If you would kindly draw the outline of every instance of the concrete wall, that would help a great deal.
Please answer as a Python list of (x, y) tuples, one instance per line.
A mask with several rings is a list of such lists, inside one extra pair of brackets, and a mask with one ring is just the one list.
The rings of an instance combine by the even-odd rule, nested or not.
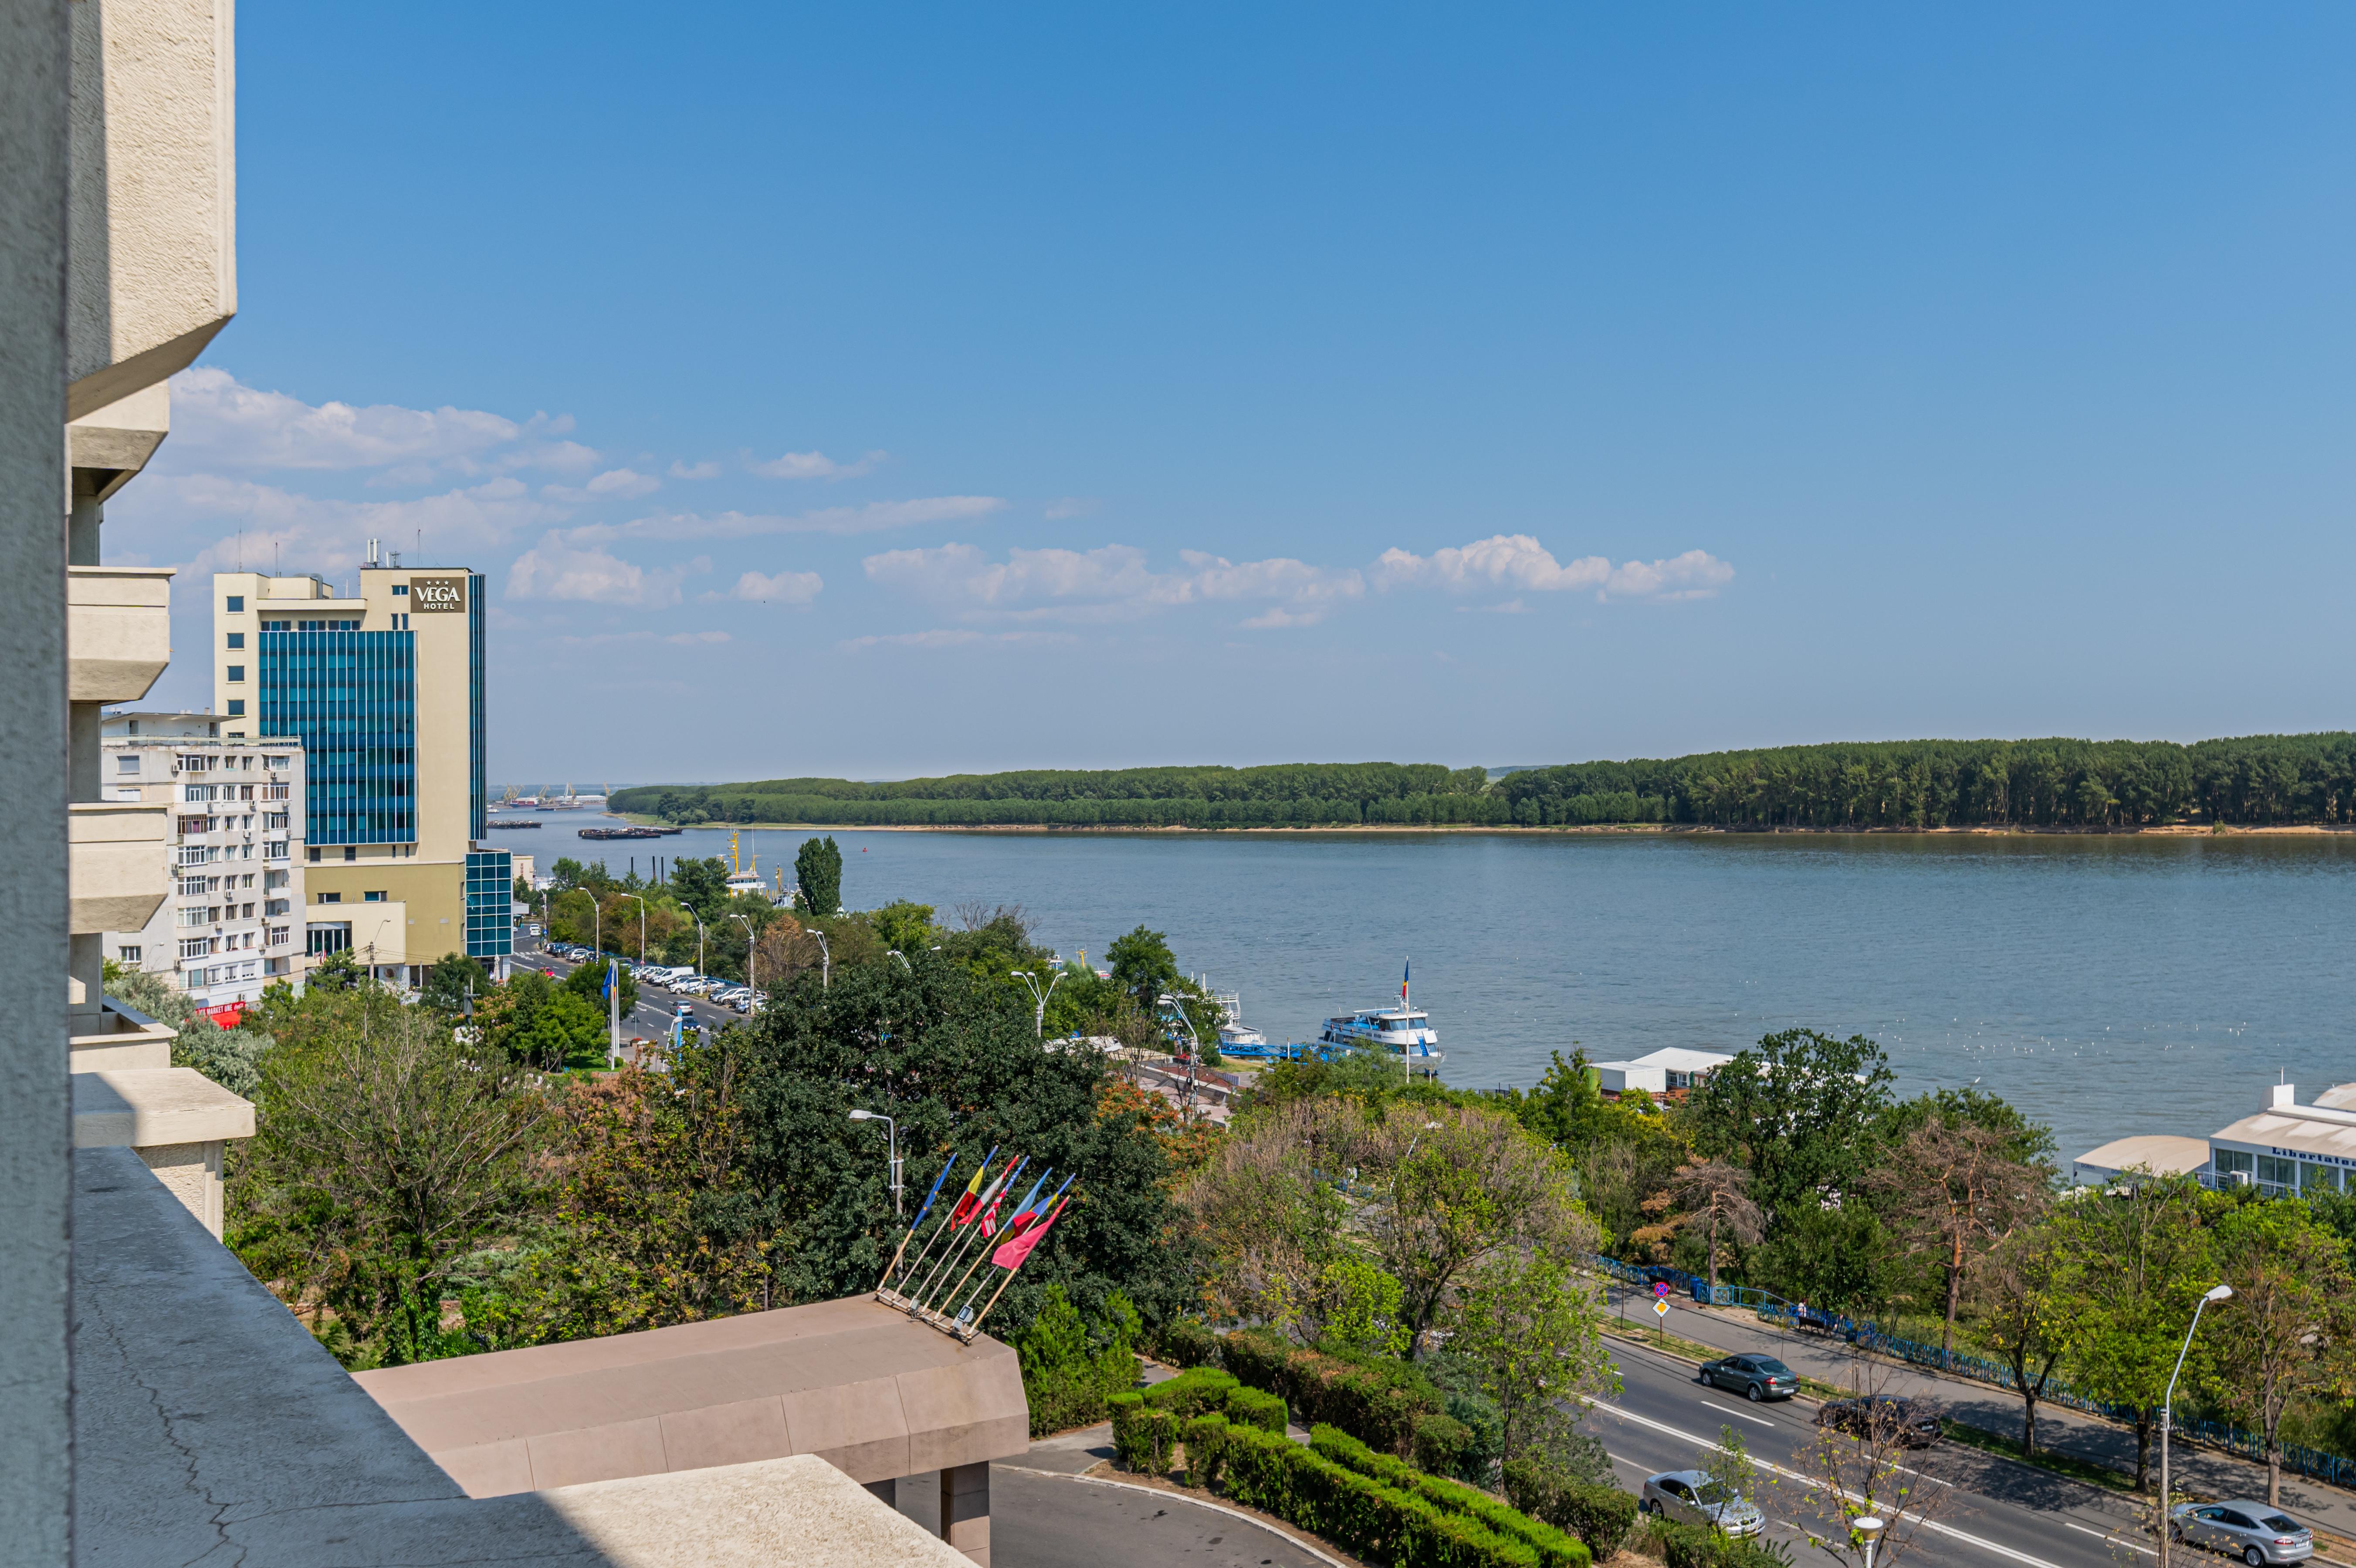
[(63, 974), (68, 966), (66, 833), (65, 529), (67, 472), (63, 427), (66, 379), (65, 290), (69, 124), (70, 8), (55, 0), (0, 0), (0, 579), (13, 585), (11, 613), (0, 618), (0, 796), (12, 804), (0, 816), (0, 922), (10, 933), (17, 958), (0, 973), (0, 1538), (11, 1563), (64, 1568), (70, 1555), (69, 1193), (70, 1133)]

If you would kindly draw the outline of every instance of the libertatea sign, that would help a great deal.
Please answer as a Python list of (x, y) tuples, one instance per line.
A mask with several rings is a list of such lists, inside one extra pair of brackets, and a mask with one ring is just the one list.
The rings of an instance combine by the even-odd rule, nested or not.
[(420, 576), (410, 579), (410, 608), (414, 613), (463, 613), (467, 609), (466, 599), (467, 578), (463, 575), (446, 576)]

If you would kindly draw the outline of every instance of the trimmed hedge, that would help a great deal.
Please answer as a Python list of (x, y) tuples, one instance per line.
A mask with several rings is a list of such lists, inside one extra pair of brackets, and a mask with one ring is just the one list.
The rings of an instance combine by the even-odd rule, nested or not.
[(1638, 1513), (1637, 1499), (1616, 1488), (1593, 1486), (1526, 1460), (1515, 1460), (1504, 1467), (1505, 1494), (1517, 1509), (1577, 1536), (1597, 1555), (1607, 1556), (1624, 1544), (1634, 1527)]
[(1436, 1412), (1417, 1415), (1410, 1428), (1409, 1452), (1416, 1467), (1436, 1474), (1462, 1477), (1476, 1436), (1470, 1426), (1450, 1414)]
[[(1403, 1458), (1413, 1452), (1418, 1422), (1433, 1416), (1448, 1422), (1443, 1396), (1418, 1369), (1396, 1360), (1299, 1348), (1266, 1330), (1237, 1330), (1222, 1339), (1222, 1355), (1227, 1370), (1247, 1384), (1283, 1396), (1296, 1419), (1307, 1424), (1326, 1424), (1347, 1433), (1374, 1448)], [(1454, 1435), (1444, 1428), (1433, 1427), (1435, 1448)]]
[(1730, 1538), (1713, 1530), (1655, 1520), (1649, 1529), (1663, 1548), (1666, 1568), (1794, 1568), (1790, 1548), (1764, 1537)]
[(1230, 1423), (1227, 1415), (1215, 1413), (1195, 1417), (1184, 1424), (1181, 1432), (1185, 1451), (1187, 1485), (1206, 1488), (1215, 1488), (1222, 1467), (1222, 1456)]
[(1182, 1421), (1205, 1412), (1224, 1409), (1230, 1393), (1240, 1386), (1235, 1375), (1213, 1367), (1196, 1367), (1142, 1391), (1146, 1404), (1167, 1411)]
[(1277, 1394), (1238, 1384), (1227, 1392), (1225, 1407), (1227, 1417), (1237, 1424), (1252, 1426), (1281, 1436), (1285, 1435), (1289, 1424), (1289, 1411), (1285, 1401)]
[(1493, 1533), (1528, 1547), (1542, 1568), (1588, 1568), (1592, 1559), (1589, 1548), (1551, 1524), (1534, 1518), (1477, 1488), (1441, 1477), (1426, 1474), (1391, 1456), (1376, 1454), (1365, 1445), (1329, 1425), (1312, 1428), (1312, 1449), (1321, 1456), (1394, 1489), (1417, 1496), (1440, 1509), (1475, 1520)]
[(1117, 1457), (1125, 1468), (1158, 1476), (1168, 1474), (1179, 1428), (1178, 1419), (1167, 1409), (1147, 1404), (1141, 1393), (1132, 1391), (1115, 1395), (1108, 1402), (1111, 1409)]
[(1183, 1371), (1201, 1366), (1216, 1365), (1219, 1359), (1219, 1339), (1203, 1320), (1193, 1318), (1176, 1318), (1165, 1325), (1161, 1334), (1158, 1348), (1162, 1360)]
[(1251, 1428), (1229, 1425), (1219, 1454), (1226, 1494), (1237, 1501), (1275, 1515), (1373, 1563), (1422, 1568), (1543, 1568), (1537, 1552), (1526, 1542), (1500, 1536), (1474, 1519), (1443, 1509), (1424, 1498), (1387, 1487), (1284, 1438)]

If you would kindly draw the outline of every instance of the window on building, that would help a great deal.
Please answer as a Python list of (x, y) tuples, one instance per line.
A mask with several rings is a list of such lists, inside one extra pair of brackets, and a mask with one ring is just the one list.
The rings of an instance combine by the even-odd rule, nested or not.
[(230, 595), (226, 598), (227, 613), (241, 613), (244, 610), (244, 597), (241, 595)]
[(409, 590), (407, 584), (397, 583), (392, 586), (391, 592), (394, 596), (407, 596)]
[(136, 965), (143, 961), (143, 947), (135, 944), (125, 944), (119, 948), (119, 962), (127, 965)]
[[(246, 712), (244, 699), (229, 699), (227, 706), (229, 716), (232, 718), (242, 718)], [(241, 667), (238, 667), (241, 670), (240, 676), (233, 677), (241, 679)]]
[[(242, 683), (245, 678), (245, 667), (241, 665), (228, 665), (226, 668), (226, 679), (233, 683)], [(231, 709), (232, 714), (241, 712), (241, 709), (233, 706)]]
[(382, 891), (370, 891), (363, 892), (363, 901), (368, 902), (379, 902), (386, 901), (386, 893)]
[(180, 959), (207, 956), (211, 949), (210, 938), (182, 938), (178, 944)]
[(2334, 1167), (2318, 1162), (2302, 1161), (2300, 1165), (2300, 1186), (2303, 1194), (2312, 1194), (2321, 1191), (2339, 1192), (2341, 1183), (2340, 1170)]
[(232, 651), (242, 650), (245, 646), (245, 634), (241, 632), (233, 632), (226, 635), (226, 647)]
[(265, 917), (282, 917), (290, 913), (290, 901), (284, 899), (264, 900), (263, 911)]
[(265, 620), (261, 624), (263, 632), (285, 632), (292, 629), (293, 622), (285, 620)]
[(351, 923), (311, 923), (306, 926), (306, 950), (311, 956), (323, 956), (350, 948), (351, 943)]
[(345, 847), (344, 859), (348, 862), (357, 860), (359, 857), (357, 846), (348, 845)]
[(326, 891), (319, 894), (316, 901), (325, 904), (337, 904), (341, 902), (340, 891)]
[(2296, 1191), (2297, 1163), (2295, 1159), (2260, 1155), (2255, 1158), (2257, 1184), (2261, 1191), (2270, 1196), (2290, 1196)]
[[(264, 860), (284, 860), (288, 859), (289, 843), (284, 840), (267, 840), (264, 844)], [(279, 816), (273, 818), (272, 825), (278, 830), (285, 830), (288, 822), (284, 816)]]
[(141, 760), (136, 754), (118, 756), (117, 761), (117, 773), (122, 775), (137, 775), (141, 771)]
[(307, 848), (306, 859), (310, 862), (318, 862), (321, 859), (321, 848), (315, 845)]

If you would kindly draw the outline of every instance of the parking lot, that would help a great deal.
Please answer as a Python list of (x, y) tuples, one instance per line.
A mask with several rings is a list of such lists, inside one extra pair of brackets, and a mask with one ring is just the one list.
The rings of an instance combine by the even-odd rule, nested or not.
[[(637, 1008), (620, 1021), (624, 1040), (635, 1037), (659, 1039), (667, 1036), (676, 1009), (684, 1003), (698, 1028), (715, 1030), (726, 1025), (746, 1021), (746, 1015), (703, 998), (682, 997), (642, 980), (638, 984)], [(516, 954), (516, 965), (539, 969), (562, 982), (577, 965), (573, 961), (549, 951)]]

